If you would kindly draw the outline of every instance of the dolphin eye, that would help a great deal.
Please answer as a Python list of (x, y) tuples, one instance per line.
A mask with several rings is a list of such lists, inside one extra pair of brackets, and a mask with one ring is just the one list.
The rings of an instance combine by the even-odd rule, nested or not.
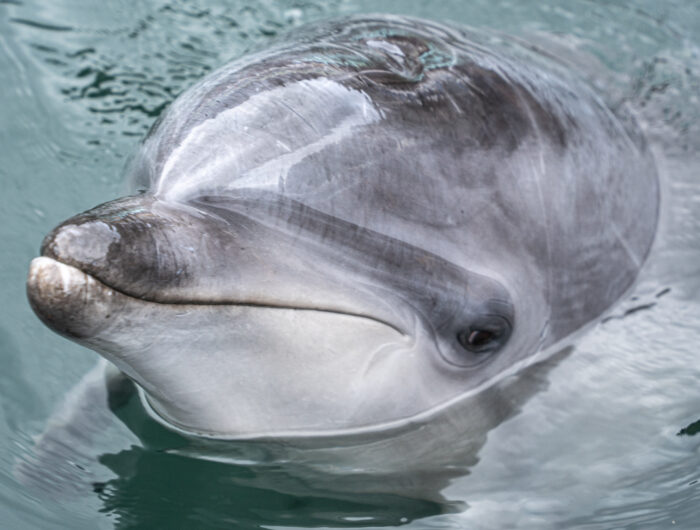
[(442, 329), (438, 328), (438, 352), (443, 361), (459, 369), (465, 369), (469, 370), (488, 365), (502, 351), (509, 355), (513, 353), (505, 347), (509, 341), (514, 330), (515, 310), (506, 292), (497, 298), (490, 299), (480, 303), (465, 303), (445, 324)]
[(503, 346), (507, 341), (510, 335), (511, 326), (508, 320), (496, 315), (487, 315), (482, 317), (457, 333), (457, 341), (463, 349), (477, 356), (474, 360), (479, 359), (483, 359)]
[(482, 329), (477, 329), (467, 332), (463, 332), (458, 336), (459, 341), (465, 348), (475, 350), (487, 346), (494, 338), (494, 333), (488, 330)]
[(460, 332), (457, 337), (458, 341), (463, 348), (475, 353), (486, 353), (491, 351), (501, 333), (499, 330), (474, 327), (471, 327)]

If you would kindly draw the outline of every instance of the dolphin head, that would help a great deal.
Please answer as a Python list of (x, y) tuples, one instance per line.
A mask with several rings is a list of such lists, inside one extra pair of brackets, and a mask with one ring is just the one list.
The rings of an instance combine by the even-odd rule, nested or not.
[(113, 201), (65, 221), (44, 238), (40, 256), (32, 262), (28, 282), (28, 296), (36, 313), (54, 330), (101, 353), (140, 385), (151, 407), (165, 422), (190, 432), (228, 438), (353, 432), (403, 423), (473, 389), (513, 362), (517, 332), (515, 309), (509, 291), (496, 280), (463, 269), (417, 247), (350, 224), (283, 197), (257, 193), (236, 198), (202, 197), (188, 203), (169, 203), (146, 193)]
[(658, 185), (652, 157), (588, 88), (570, 76), (538, 69), (538, 63), (512, 59), (474, 41), (460, 30), (418, 20), (384, 16), (329, 22), (295, 35), (295, 40), (223, 66), (177, 98), (154, 125), (136, 156), (129, 178), (146, 192), (102, 205), (66, 221), (48, 235), (29, 273), (28, 294), (34, 309), (50, 327), (104, 355), (138, 383), (157, 417), (185, 431), (226, 438), (352, 433), (407, 425), (485, 387), (601, 315), (633, 284), (653, 240), (658, 212)]

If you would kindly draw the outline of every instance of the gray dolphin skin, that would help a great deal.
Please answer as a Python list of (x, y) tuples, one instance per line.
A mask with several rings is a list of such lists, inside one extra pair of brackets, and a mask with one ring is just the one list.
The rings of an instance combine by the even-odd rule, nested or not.
[(30, 269), (27, 287), (30, 302), (37, 315), (53, 330), (100, 353), (137, 384), (153, 417), (178, 431), (222, 439), (331, 436), (382, 431), (426, 417), (480, 391), (559, 345), (583, 326), (596, 320), (632, 286), (654, 240), (659, 208), (659, 189), (654, 161), (635, 123), (619, 120), (584, 83), (558, 65), (509, 54), (507, 41), (482, 39), (466, 30), (398, 16), (347, 17), (312, 25), (212, 73), (175, 100), (147, 135), (128, 173), (136, 194), (98, 206), (63, 222), (48, 235)]

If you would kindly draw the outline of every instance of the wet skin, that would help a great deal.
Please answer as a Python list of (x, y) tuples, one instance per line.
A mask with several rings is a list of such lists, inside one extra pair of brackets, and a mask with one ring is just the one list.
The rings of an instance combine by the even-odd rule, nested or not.
[(634, 122), (619, 120), (588, 87), (554, 64), (547, 70), (536, 55), (514, 58), (481, 44), (477, 34), (416, 19), (380, 17), (340, 19), (311, 26), (264, 50), (224, 66), (181, 95), (154, 125), (141, 147), (128, 177), (140, 193), (105, 204), (65, 221), (47, 236), (29, 274), (28, 295), (35, 312), (54, 330), (99, 352), (143, 388), (146, 401), (158, 420), (186, 432), (227, 439), (287, 436), (327, 436), (385, 430), (423, 418), (483, 389), (598, 318), (633, 284), (653, 241), (658, 215), (658, 184), (653, 160)]

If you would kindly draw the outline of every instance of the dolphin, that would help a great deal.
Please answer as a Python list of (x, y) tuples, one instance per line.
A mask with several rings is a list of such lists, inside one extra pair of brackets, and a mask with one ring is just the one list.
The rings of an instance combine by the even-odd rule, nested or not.
[(414, 18), (380, 15), (337, 19), (311, 25), (215, 71), (178, 97), (152, 126), (127, 172), (134, 193), (69, 218), (47, 235), (29, 270), (27, 289), (30, 304), (41, 320), (55, 331), (99, 353), (135, 383), (150, 414), (172, 430), (195, 436), (225, 440), (372, 435), (416, 423), (480, 392), (556, 348), (605, 313), (633, 285), (654, 241), (659, 211), (659, 186), (654, 158), (636, 122), (618, 117), (577, 75), (533, 49), (521, 54), (503, 38)]

